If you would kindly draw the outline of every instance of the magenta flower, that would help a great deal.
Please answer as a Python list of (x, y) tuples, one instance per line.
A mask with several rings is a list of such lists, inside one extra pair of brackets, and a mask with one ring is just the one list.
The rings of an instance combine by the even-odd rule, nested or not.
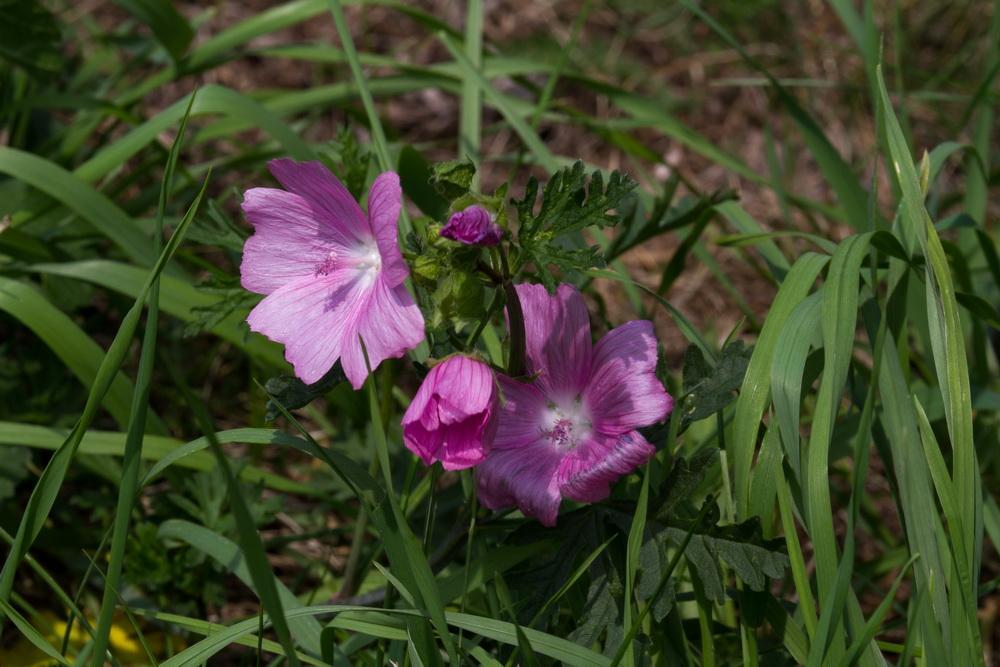
[(256, 233), (245, 242), (240, 279), (245, 289), (267, 295), (251, 312), (247, 319), (251, 329), (285, 345), (285, 355), (302, 381), (311, 384), (322, 378), (338, 359), (355, 390), (361, 387), (368, 373), (359, 336), (363, 339), (372, 370), (386, 358), (399, 357), (424, 339), (424, 320), (403, 283), (409, 274), (397, 244), (397, 220), (401, 206), (401, 191), (397, 173), (383, 172), (370, 187), (367, 218), (343, 185), (320, 162), (271, 161), (268, 168), (285, 189), (253, 188), (244, 193), (243, 210)]
[(658, 351), (650, 321), (631, 321), (609, 332), (596, 346), (592, 345), (587, 309), (580, 293), (570, 285), (561, 285), (553, 297), (540, 285), (517, 285), (517, 292), (524, 312), (528, 374), (535, 377), (527, 383), (500, 376), (500, 385), (504, 398), (497, 431), (489, 456), (477, 467), (479, 496), (485, 506), (495, 509), (515, 505), (526, 515), (537, 518), (543, 525), (554, 526), (562, 497), (581, 502), (596, 502), (609, 496), (611, 483), (649, 460), (656, 451), (635, 429), (663, 420), (672, 410), (673, 400), (654, 375)]
[(492, 370), (483, 362), (456, 354), (431, 369), (402, 419), (404, 441), (407, 447), (428, 465), (439, 460), (447, 471), (464, 469), (481, 463), (485, 458), (497, 427), (498, 395)]
[(481, 206), (473, 205), (459, 212), (452, 214), (447, 223), (440, 231), (440, 236), (468, 245), (474, 245), (491, 246), (499, 244), (502, 236), (502, 230), (492, 219), (488, 211)]

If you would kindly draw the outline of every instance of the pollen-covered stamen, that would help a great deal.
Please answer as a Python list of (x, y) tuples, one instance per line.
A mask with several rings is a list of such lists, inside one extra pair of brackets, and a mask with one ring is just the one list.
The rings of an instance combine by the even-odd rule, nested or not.
[(560, 403), (550, 402), (541, 426), (542, 433), (554, 446), (564, 451), (573, 449), (591, 435), (592, 423), (589, 415), (581, 400), (577, 398), (572, 400)]
[(316, 267), (316, 275), (326, 275), (332, 272), (336, 268), (338, 256), (336, 249), (331, 249), (321, 263)]
[(377, 246), (373, 243), (359, 246), (349, 252), (342, 249), (331, 248), (324, 259), (316, 267), (315, 276), (326, 275), (339, 268), (349, 268), (364, 273), (378, 274), (382, 267), (382, 258)]

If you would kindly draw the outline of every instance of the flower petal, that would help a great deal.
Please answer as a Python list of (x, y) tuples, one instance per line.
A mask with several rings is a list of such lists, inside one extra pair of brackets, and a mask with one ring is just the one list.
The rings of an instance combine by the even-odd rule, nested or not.
[(497, 379), (502, 393), (501, 417), (493, 447), (501, 449), (514, 449), (533, 445), (543, 434), (541, 428), (548, 400), (534, 385), (517, 381), (500, 374)]
[(245, 289), (266, 295), (293, 280), (314, 276), (343, 237), (327, 224), (320, 221), (309, 202), (295, 194), (274, 188), (254, 188), (245, 192), (242, 207), (246, 217), (255, 229), (255, 233), (245, 242), (241, 267), (241, 283)]
[(655, 374), (657, 359), (657, 345), (651, 322), (643, 320), (634, 320), (609, 331), (594, 348), (592, 372), (584, 394), (584, 401), (591, 415), (596, 430), (607, 435), (618, 435), (660, 421), (668, 415), (673, 407), (673, 399), (665, 390)]
[(476, 469), (480, 501), (494, 510), (515, 505), (526, 515), (535, 517), (545, 525), (554, 525), (558, 512), (560, 497), (555, 475), (558, 469), (561, 455), (540, 430), (540, 425), (548, 400), (535, 386), (500, 376), (499, 381), (504, 399), (498, 419), (497, 429), (489, 455)]
[(361, 273), (354, 270), (338, 270), (322, 276), (305, 278), (288, 284), (274, 291), (253, 309), (247, 319), (251, 329), (285, 345), (285, 357), (293, 366), (296, 374), (304, 383), (311, 384), (320, 380), (341, 355), (348, 341), (356, 340), (357, 322), (363, 306), (368, 299), (368, 286)]
[(590, 337), (590, 323), (585, 303), (579, 291), (570, 285), (560, 285), (555, 295), (550, 295), (542, 285), (519, 284), (516, 288), (524, 315), (525, 325), (528, 374), (538, 374), (536, 382), (543, 391), (553, 399), (563, 399), (576, 396), (583, 390), (591, 367), (592, 345)]
[(356, 390), (361, 388), (368, 374), (364, 356), (357, 333), (363, 338), (372, 371), (385, 359), (401, 357), (407, 351), (416, 347), (425, 337), (423, 316), (404, 285), (389, 288), (379, 276), (372, 283), (367, 302), (362, 306), (353, 340), (345, 341), (342, 358), (342, 363), (346, 376)]
[(487, 508), (500, 509), (515, 505), (527, 516), (534, 517), (547, 527), (555, 525), (561, 498), (556, 477), (561, 457), (553, 448), (539, 440), (535, 446), (525, 448), (498, 450), (496, 444), (484, 461), (476, 467), (477, 476), (478, 498)]
[(397, 242), (398, 236), (398, 229), (397, 225), (402, 203), (402, 193), (398, 175), (394, 172), (384, 172), (377, 177), (370, 188), (368, 203), (368, 217), (376, 238), (382, 261), (382, 277), (390, 287), (395, 287), (402, 283), (409, 274), (408, 268), (403, 259)]
[(596, 434), (566, 455), (562, 460), (557, 473), (557, 478), (560, 491), (563, 496), (581, 502), (597, 502), (610, 495), (610, 484), (648, 461), (655, 453), (656, 449), (637, 432), (633, 431), (610, 437)]
[(492, 371), (485, 363), (462, 355), (454, 355), (433, 367), (425, 379), (403, 417), (402, 424), (405, 445), (428, 465), (439, 460), (446, 470), (466, 469), (483, 461), (491, 445), (497, 424), (497, 394)]
[(340, 245), (347, 247), (357, 247), (373, 239), (374, 233), (358, 204), (341, 182), (321, 163), (316, 161), (298, 162), (285, 158), (269, 161), (268, 168), (285, 189), (300, 196), (309, 202), (318, 218), (332, 228), (333, 232), (338, 235)]
[(482, 362), (462, 355), (454, 355), (432, 369), (431, 374), (435, 374), (435, 393), (440, 397), (439, 412), (443, 423), (455, 423), (488, 409), (496, 396), (493, 373), (489, 366)]

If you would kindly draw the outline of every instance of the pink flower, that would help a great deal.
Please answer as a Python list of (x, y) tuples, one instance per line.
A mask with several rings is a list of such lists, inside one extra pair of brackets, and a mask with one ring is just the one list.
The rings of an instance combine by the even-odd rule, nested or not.
[(486, 456), (497, 427), (498, 395), (492, 370), (483, 362), (456, 354), (431, 369), (402, 419), (404, 441), (407, 447), (428, 465), (440, 460), (446, 470), (459, 470), (479, 464)]
[(441, 230), (441, 236), (467, 245), (474, 245), (491, 246), (499, 244), (502, 236), (502, 229), (493, 222), (488, 211), (481, 206), (473, 205), (459, 212), (452, 214), (447, 223)]
[(409, 273), (397, 245), (397, 220), (401, 206), (401, 191), (397, 173), (382, 173), (371, 186), (367, 218), (343, 185), (320, 162), (271, 161), (268, 168), (285, 189), (253, 188), (245, 193), (242, 208), (256, 233), (245, 242), (240, 278), (245, 289), (267, 295), (251, 312), (247, 319), (251, 329), (285, 345), (285, 355), (302, 381), (311, 384), (322, 378), (338, 359), (355, 390), (361, 387), (368, 373), (359, 336), (363, 340), (372, 370), (386, 358), (399, 357), (424, 339), (424, 319), (403, 284)]
[(524, 312), (528, 374), (536, 377), (527, 383), (500, 376), (500, 384), (504, 397), (498, 428), (489, 456), (477, 469), (479, 496), (485, 506), (495, 509), (514, 505), (546, 526), (554, 525), (562, 497), (581, 502), (596, 502), (609, 496), (611, 483), (648, 461), (656, 451), (635, 429), (665, 419), (674, 403), (654, 374), (658, 350), (650, 321), (632, 321), (612, 330), (596, 346), (592, 345), (588, 314), (581, 294), (570, 285), (561, 285), (553, 297), (540, 285), (517, 285), (517, 292)]

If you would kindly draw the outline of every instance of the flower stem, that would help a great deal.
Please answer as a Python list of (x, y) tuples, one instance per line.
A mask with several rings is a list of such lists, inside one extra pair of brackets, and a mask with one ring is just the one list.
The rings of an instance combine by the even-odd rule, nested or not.
[(512, 377), (518, 377), (524, 374), (524, 364), (526, 348), (525, 326), (523, 312), (514, 284), (508, 280), (504, 284), (510, 331), (510, 352), (507, 373)]

